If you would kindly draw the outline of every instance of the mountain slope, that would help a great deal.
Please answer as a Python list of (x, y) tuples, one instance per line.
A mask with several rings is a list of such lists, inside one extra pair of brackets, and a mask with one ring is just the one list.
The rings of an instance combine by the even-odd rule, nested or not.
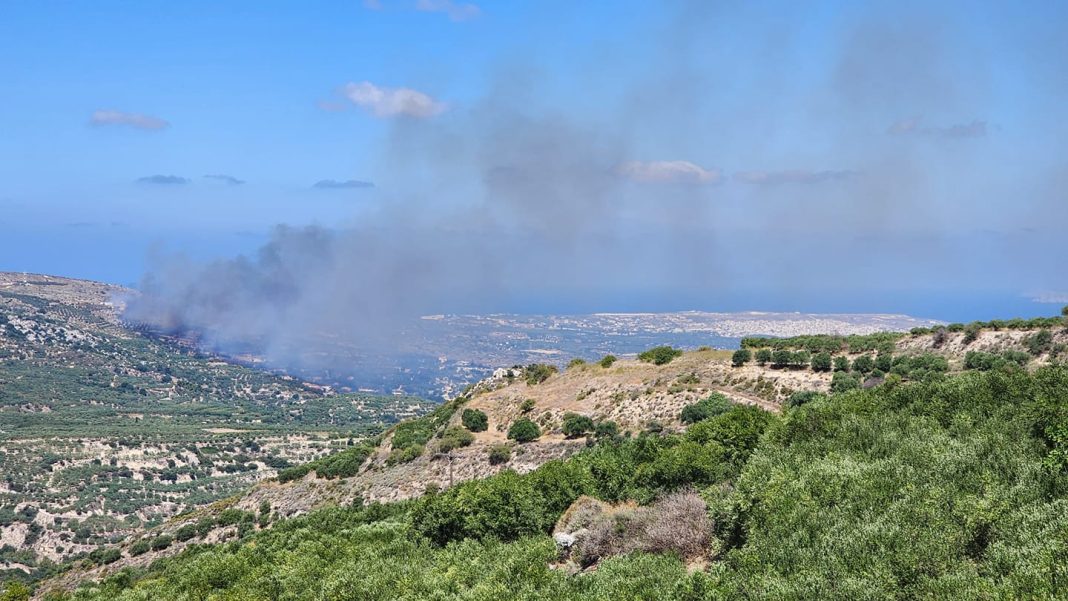
[(153, 525), (181, 511), (230, 495), (292, 464), (306, 462), (333, 449), (344, 448), (349, 439), (375, 432), (380, 424), (423, 413), (431, 404), (418, 398), (336, 394), (329, 389), (234, 364), (127, 329), (118, 319), (123, 297), (132, 291), (104, 284), (46, 276), (0, 273), (0, 554), (0, 578), (7, 571), (20, 574), (49, 571), (50, 563), (88, 552), (121, 539), (145, 525)]

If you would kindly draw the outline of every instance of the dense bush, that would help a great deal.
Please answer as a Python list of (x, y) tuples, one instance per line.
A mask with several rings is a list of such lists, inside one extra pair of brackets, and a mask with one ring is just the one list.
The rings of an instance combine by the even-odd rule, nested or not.
[(1030, 354), (1019, 351), (1005, 351), (999, 354), (976, 351), (968, 351), (965, 356), (964, 365), (965, 369), (985, 371), (996, 369), (1016, 368), (1026, 366), (1031, 359)]
[(614, 355), (608, 354), (603, 357), (599, 362), (599, 365), (603, 368), (609, 368), (615, 363), (617, 359)]
[(820, 372), (830, 371), (832, 367), (832, 355), (824, 350), (813, 355), (811, 359), (811, 366), (813, 371)]
[(835, 354), (840, 352), (861, 353), (875, 351), (892, 351), (896, 342), (905, 335), (901, 333), (885, 332), (866, 335), (852, 335), (848, 336), (828, 335), (811, 335), (783, 338), (748, 337), (742, 339), (741, 344), (742, 348), (797, 349), (802, 349), (813, 353), (824, 352)]
[(605, 420), (597, 423), (595, 429), (595, 436), (599, 439), (613, 438), (619, 435), (619, 428), (616, 422), (609, 420)]
[(680, 415), (680, 420), (684, 423), (689, 424), (693, 424), (727, 411), (731, 408), (732, 404), (724, 395), (718, 393), (714, 393), (697, 402), (684, 407)]
[(1043, 329), (1029, 336), (1025, 340), (1025, 344), (1031, 354), (1037, 356), (1049, 351), (1052, 345), (1053, 338), (1052, 333), (1049, 329)]
[(585, 360), (581, 358), (574, 358), (570, 360), (567, 366), (569, 369), (582, 366), (586, 364)]
[(740, 367), (752, 360), (752, 352), (746, 348), (735, 350), (732, 356), (732, 365), (735, 367)]
[(858, 357), (853, 361), (852, 368), (853, 370), (862, 374), (868, 374), (875, 370), (875, 360), (869, 355), (865, 354)]
[(330, 479), (351, 477), (356, 475), (367, 458), (375, 450), (371, 445), (361, 444), (323, 457), (308, 463), (282, 470), (277, 475), (279, 482), (286, 482), (302, 478), (314, 470), (317, 477)]
[(853, 374), (845, 371), (836, 371), (832, 378), (831, 387), (831, 391), (835, 393), (841, 393), (856, 389), (861, 387), (861, 382), (857, 374)]
[(802, 405), (818, 399), (825, 396), (818, 392), (809, 390), (802, 391), (798, 391), (791, 394), (787, 401), (787, 406), (792, 407), (798, 407)]
[(140, 539), (131, 544), (128, 549), (129, 555), (135, 557), (141, 555), (147, 552), (152, 548), (149, 539)]
[(461, 415), (461, 419), (463, 426), (472, 432), (481, 432), (488, 430), (488, 416), (483, 412), (476, 409), (464, 409)]
[(771, 349), (767, 348), (761, 348), (756, 351), (755, 356), (756, 361), (759, 365), (763, 366), (773, 361), (773, 355)]
[(643, 362), (652, 363), (655, 365), (663, 365), (682, 355), (682, 351), (669, 346), (658, 346), (642, 352), (638, 355), (638, 359)]
[(524, 370), (524, 379), (527, 384), (533, 386), (541, 383), (548, 379), (551, 375), (556, 374), (558, 370), (555, 365), (541, 364), (530, 364)]
[(455, 426), (445, 429), (440, 435), (440, 439), (437, 446), (437, 452), (448, 453), (455, 449), (468, 446), (474, 442), (474, 436), (471, 432), (464, 428)]
[(532, 421), (526, 418), (522, 418), (515, 421), (509, 429), (507, 435), (508, 439), (521, 443), (530, 442), (540, 437), (541, 433), (540, 428)]
[(576, 438), (594, 430), (595, 425), (593, 421), (590, 417), (574, 413), (564, 413), (562, 420), (562, 433), (569, 438)]

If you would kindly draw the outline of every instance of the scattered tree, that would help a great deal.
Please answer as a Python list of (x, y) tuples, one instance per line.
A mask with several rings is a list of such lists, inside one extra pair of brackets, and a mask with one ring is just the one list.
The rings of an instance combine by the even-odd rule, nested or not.
[(466, 408), (461, 414), (461, 421), (463, 426), (472, 432), (482, 432), (488, 430), (488, 416), (481, 410)]
[(834, 371), (839, 372), (849, 372), (851, 368), (849, 358), (843, 355), (839, 355), (834, 357), (833, 363)]
[(658, 346), (644, 351), (637, 356), (640, 361), (651, 363), (655, 365), (663, 365), (682, 355), (682, 351), (669, 346)]
[(760, 366), (764, 366), (769, 363), (773, 361), (773, 356), (772, 351), (768, 348), (761, 348), (756, 351), (755, 356), (757, 362)]
[(562, 433), (569, 438), (577, 438), (585, 434), (594, 430), (594, 422), (590, 417), (570, 412), (563, 415)]
[(540, 437), (541, 433), (540, 428), (532, 421), (525, 418), (521, 418), (513, 423), (509, 429), (507, 435), (508, 439), (514, 440), (520, 443), (530, 442)]
[(732, 363), (734, 367), (740, 367), (752, 359), (752, 352), (748, 349), (743, 348), (735, 351), (732, 356)]
[(826, 372), (831, 370), (832, 366), (832, 357), (829, 352), (819, 352), (812, 356), (811, 363), (812, 370), (818, 372)]

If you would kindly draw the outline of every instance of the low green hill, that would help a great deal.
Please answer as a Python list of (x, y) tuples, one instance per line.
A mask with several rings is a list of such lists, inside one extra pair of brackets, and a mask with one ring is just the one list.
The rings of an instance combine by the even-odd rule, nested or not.
[[(70, 594), (56, 592), (49, 598), (116, 601), (154, 599), (685, 599), (1064, 598), (1068, 591), (1068, 368), (1056, 363), (1028, 371), (1010, 362), (993, 369), (811, 397), (779, 416), (742, 405), (709, 415), (681, 434), (644, 433), (631, 437), (610, 437), (568, 460), (551, 462), (524, 476), (507, 472), (402, 503), (324, 509), (222, 545), (198, 545), (145, 569), (126, 569)], [(603, 517), (592, 517), (573, 551), (561, 552), (549, 534), (571, 504), (585, 495), (606, 501)], [(682, 505), (677, 495), (696, 493), (704, 506), (705, 545), (697, 557), (678, 546), (695, 528), (672, 518)]]

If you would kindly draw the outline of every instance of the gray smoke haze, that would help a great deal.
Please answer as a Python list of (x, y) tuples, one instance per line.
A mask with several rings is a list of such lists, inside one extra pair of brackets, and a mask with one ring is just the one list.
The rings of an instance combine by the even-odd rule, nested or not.
[[(748, 8), (699, 2), (686, 5), (668, 29), (659, 33), (658, 53), (614, 101), (585, 112), (530, 101), (552, 79), (531, 65), (508, 63), (492, 76), (485, 98), (424, 119), (396, 119), (373, 171), (380, 207), (339, 228), (279, 226), (257, 255), (206, 263), (173, 256), (156, 256), (126, 317), (170, 331), (195, 331), (223, 350), (255, 347), (280, 366), (338, 368), (337, 347), (362, 352), (415, 352), (410, 325), (420, 314), (514, 310), (555, 297), (610, 311), (658, 303), (664, 309), (715, 307), (737, 289), (780, 298), (778, 309), (790, 310), (790, 299), (858, 293), (864, 299), (910, 290), (982, 290), (992, 266), (1011, 284), (1013, 273), (991, 255), (991, 239), (999, 249), (1016, 243), (1028, 210), (1017, 217), (965, 213), (992, 183), (999, 184), (998, 157), (986, 144), (997, 136), (981, 99), (991, 90), (981, 62), (964, 60), (942, 16), (908, 8), (887, 20), (885, 7), (854, 17), (829, 46), (834, 55), (825, 73), (803, 84), (789, 73), (807, 52), (795, 9), (785, 10), (763, 39), (738, 41), (727, 52), (715, 42)], [(1033, 208), (1063, 197), (1064, 165), (1038, 173)], [(594, 86), (600, 71), (615, 72), (609, 47), (591, 57), (578, 57)], [(816, 134), (801, 148), (793, 131), (799, 123)], [(323, 181), (315, 187), (348, 188), (355, 182)], [(698, 61), (717, 49), (725, 58)]]

